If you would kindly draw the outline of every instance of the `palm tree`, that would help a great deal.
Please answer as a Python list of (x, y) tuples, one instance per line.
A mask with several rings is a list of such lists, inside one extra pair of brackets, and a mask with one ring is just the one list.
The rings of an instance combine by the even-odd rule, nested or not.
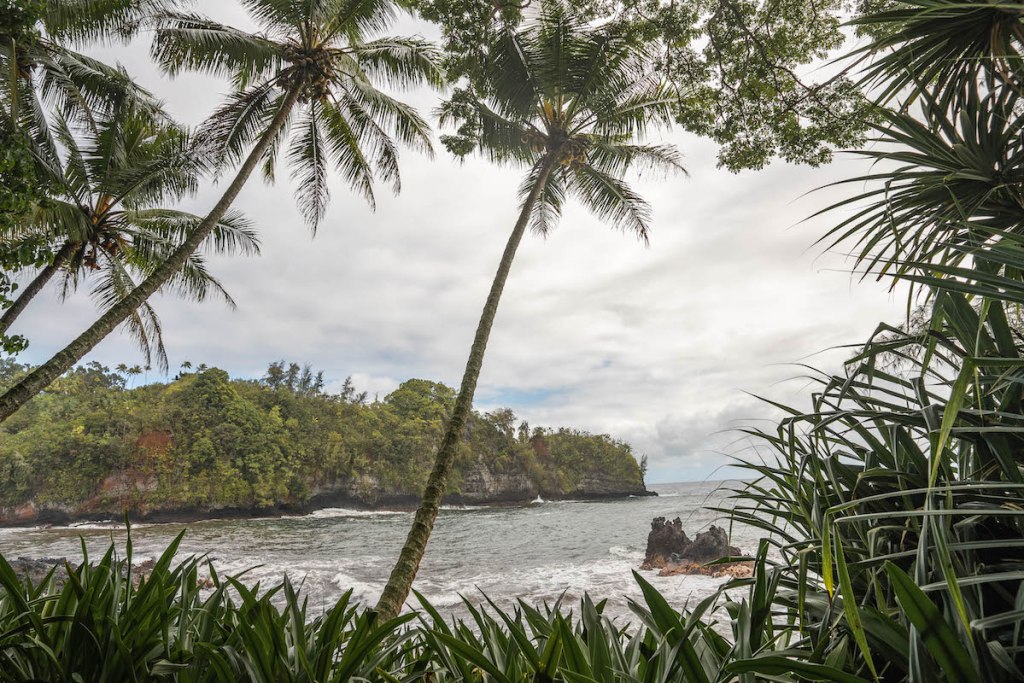
[(639, 165), (670, 170), (682, 170), (674, 147), (633, 143), (651, 125), (670, 125), (673, 98), (652, 70), (649, 47), (631, 42), (611, 28), (590, 28), (555, 1), (543, 5), (538, 18), (523, 30), (505, 29), (490, 46), (481, 82), (454, 95), (443, 111), (443, 121), (459, 122), (459, 135), (444, 139), (451, 150), (464, 154), (476, 149), (493, 161), (525, 166), (529, 169), (519, 191), (523, 199), (519, 217), (509, 238), (479, 322), (457, 398), (409, 535), (376, 608), (384, 617), (395, 616), (404, 604), (424, 553), (470, 411), (486, 345), (513, 259), (528, 225), (542, 234), (553, 228), (570, 193), (601, 218), (647, 242), (650, 207), (621, 179), (626, 170)]
[[(156, 10), (172, 6), (177, 0), (107, 0), (87, 3), (76, 0), (27, 0), (20, 2), (5, 0), (0, 14), (0, 106), (0, 127), (26, 143), (24, 157), (26, 166), (32, 167), (32, 150), (53, 145), (48, 115), (56, 111), (80, 123), (95, 125), (94, 115), (101, 114), (111, 116), (120, 110), (129, 109), (160, 119), (165, 118), (159, 103), (147, 92), (134, 83), (123, 68), (108, 65), (71, 49), (70, 43), (84, 44), (115, 39), (128, 40), (137, 32), (144, 17)], [(18, 266), (36, 259), (57, 261), (46, 269), (48, 276), (52, 276), (67, 257), (67, 252), (53, 252), (32, 240), (15, 245), (17, 253), (33, 253), (35, 257), (17, 261)], [(31, 207), (39, 202), (43, 186), (39, 184), (39, 192), (19, 205)], [(26, 292), (25, 302), (31, 299), (35, 292)]]
[(50, 133), (45, 111), (59, 111), (91, 124), (95, 113), (109, 114), (126, 107), (158, 117), (163, 116), (158, 102), (147, 92), (134, 83), (122, 67), (109, 65), (71, 49), (70, 45), (130, 39), (137, 33), (146, 17), (157, 11), (163, 11), (177, 4), (177, 0), (105, 0), (101, 2), (82, 2), (78, 0), (36, 0), (5, 8), (5, 21), (0, 24), (0, 71), (4, 76), (0, 83), (0, 93), (8, 105), (3, 113), (37, 140), (47, 138)]
[[(44, 266), (0, 318), (0, 334), (4, 333), (32, 300), (58, 271), (64, 270), (62, 298), (76, 288), (79, 280), (96, 272), (101, 275), (92, 294), (105, 308), (113, 305), (134, 288), (135, 280), (155, 269), (202, 218), (164, 205), (194, 191), (206, 161), (203, 150), (197, 149), (186, 133), (172, 126), (154, 126), (146, 115), (123, 113), (74, 130), (69, 120), (58, 114), (53, 125), (55, 145), (46, 149), (43, 164), (51, 187), (60, 188), (22, 224), (15, 226), (17, 240), (41, 235), (60, 244), (52, 261)], [(200, 254), (192, 254), (183, 268), (168, 281), (172, 290), (202, 302), (212, 289), (233, 306), (233, 300), (209, 272)], [(229, 211), (213, 229), (212, 247), (219, 253), (257, 254), (260, 249), (255, 234), (241, 216)], [(146, 302), (125, 321), (151, 363), (154, 345), (160, 367), (167, 367), (159, 321), (152, 307)]]
[(397, 15), (393, 0), (310, 0), (301, 4), (271, 0), (246, 0), (245, 4), (265, 32), (253, 35), (194, 14), (164, 12), (155, 18), (158, 27), (152, 53), (171, 75), (190, 68), (230, 77), (239, 90), (212, 118), (205, 139), (227, 164), (245, 158), (214, 208), (143, 282), (112, 307), (85, 332), (0, 397), (0, 420), (5, 419), (80, 359), (189, 262), (190, 257), (220, 221), (259, 164), (271, 178), (280, 147), (287, 142), (287, 158), (299, 183), (297, 202), (314, 229), (326, 210), (328, 163), (336, 165), (348, 183), (372, 202), (372, 183), (378, 178), (399, 189), (397, 141), (430, 152), (429, 126), (412, 108), (376, 89), (374, 82), (391, 87), (406, 87), (424, 83), (439, 87), (443, 81), (436, 52), (427, 42), (414, 38), (367, 38), (386, 28)]

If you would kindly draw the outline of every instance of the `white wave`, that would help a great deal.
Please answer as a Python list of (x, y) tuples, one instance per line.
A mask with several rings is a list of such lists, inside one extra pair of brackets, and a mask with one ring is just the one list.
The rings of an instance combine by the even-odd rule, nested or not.
[(352, 589), (352, 596), (355, 601), (370, 605), (375, 604), (382, 592), (384, 587), (382, 583), (373, 583), (361, 581), (344, 572), (337, 572), (332, 579), (332, 583), (338, 587), (342, 592)]
[(609, 548), (609, 554), (619, 558), (626, 559), (632, 561), (641, 562), (644, 558), (644, 552), (635, 549), (631, 549), (620, 546), (613, 546)]
[[(629, 614), (626, 604), (629, 598), (643, 602), (643, 594), (631, 573), (639, 563), (633, 558), (617, 558), (593, 562), (559, 564), (505, 571), (483, 573), (446, 579), (439, 577), (418, 578), (416, 588), (437, 608), (457, 608), (461, 601), (460, 594), (473, 602), (483, 601), (483, 594), (489, 596), (502, 606), (510, 605), (515, 598), (521, 598), (529, 604), (551, 603), (563, 596), (569, 605), (586, 593), (596, 598), (608, 598), (613, 607), (612, 614), (625, 616)], [(684, 576), (658, 577), (655, 571), (644, 577), (656, 586), (671, 604), (681, 609), (687, 603), (692, 604), (714, 592), (724, 580), (703, 576)]]
[[(64, 528), (75, 530), (125, 530), (124, 523), (112, 520), (101, 520), (103, 521), (75, 522), (69, 524)], [(137, 526), (133, 522), (132, 527), (134, 528)]]
[(324, 508), (311, 512), (305, 518), (323, 519), (354, 517), (374, 517), (383, 516), (406, 515), (411, 513), (403, 511), (389, 510), (366, 510), (342, 508)]
[(547, 502), (539, 495), (538, 494), (537, 498), (532, 501), (531, 500), (531, 504), (543, 504)]
[(49, 527), (43, 526), (30, 526), (28, 527), (0, 527), (0, 536), (7, 535), (12, 535), (10, 536), (35, 532), (44, 531)]
[(491, 506), (483, 505), (441, 505), (439, 509), (447, 511), (470, 511), (487, 509), (491, 509)]

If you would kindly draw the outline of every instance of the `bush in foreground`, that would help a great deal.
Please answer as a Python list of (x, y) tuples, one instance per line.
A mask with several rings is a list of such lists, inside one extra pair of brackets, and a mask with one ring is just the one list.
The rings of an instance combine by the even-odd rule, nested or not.
[[(351, 601), (351, 591), (323, 613), (311, 614), (304, 599), (287, 578), (272, 586), (247, 585), (242, 577), (222, 577), (200, 558), (175, 559), (180, 536), (144, 575), (131, 568), (131, 541), (122, 560), (112, 547), (98, 560), (70, 568), (63, 582), (53, 573), (35, 585), (18, 577), (8, 561), (0, 559), (0, 681), (355, 681), (563, 681), (569, 683), (778, 680), (864, 681), (841, 670), (839, 658), (827, 663), (815, 652), (810, 634), (803, 634), (777, 610), (787, 591), (780, 572), (766, 561), (766, 543), (756, 559), (759, 569), (754, 579), (734, 581), (690, 609), (679, 612), (637, 574), (646, 602), (631, 605), (636, 618), (627, 624), (604, 616), (604, 604), (585, 596), (574, 609), (560, 603), (535, 607), (524, 603), (505, 611), (486, 598), (482, 604), (465, 603), (469, 619), (446, 618), (419, 595), (420, 609), (386, 621)], [(199, 569), (211, 576), (211, 585), (204, 588)], [(728, 616), (728, 628), (714, 615)]]

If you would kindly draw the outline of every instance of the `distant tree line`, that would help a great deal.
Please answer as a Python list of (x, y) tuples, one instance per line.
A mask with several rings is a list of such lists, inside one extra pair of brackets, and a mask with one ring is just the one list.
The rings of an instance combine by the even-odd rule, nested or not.
[[(42, 505), (119, 509), (122, 504), (138, 511), (181, 508), (236, 507), (250, 508), (303, 503), (324, 490), (343, 490), (369, 504), (385, 496), (416, 495), (425, 482), (456, 393), (449, 386), (422, 379), (408, 380), (381, 400), (368, 401), (368, 393), (357, 391), (349, 377), (336, 392), (328, 391), (323, 373), (305, 365), (272, 362), (259, 380), (233, 379), (223, 369), (185, 364), (173, 381), (129, 388), (142, 368), (123, 364), (111, 369), (95, 361), (71, 370), (0, 427), (0, 479), (8, 483), (0, 490), (0, 506), (11, 507), (30, 501)], [(481, 460), (493, 473), (522, 474), (534, 481), (544, 495), (569, 495), (589, 474), (639, 485), (640, 467), (627, 444), (609, 437), (568, 429), (531, 428), (507, 408), (487, 413), (475, 412), (467, 425), (450, 491), (459, 494), (463, 471)], [(11, 384), (30, 368), (7, 359), (0, 362), (0, 383)]]

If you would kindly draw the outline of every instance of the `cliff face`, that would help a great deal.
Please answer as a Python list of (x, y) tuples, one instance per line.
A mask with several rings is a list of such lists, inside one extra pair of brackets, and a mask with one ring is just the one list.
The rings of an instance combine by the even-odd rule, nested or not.
[(482, 460), (477, 460), (473, 465), (462, 473), (462, 480), (459, 493), (451, 497), (465, 504), (478, 504), (498, 502), (523, 502), (535, 499), (540, 493), (538, 485), (523, 472), (513, 472), (509, 473), (493, 472)]
[[(127, 512), (132, 518), (142, 520), (185, 520), (224, 516), (238, 516), (309, 511), (320, 508), (341, 506), (410, 508), (418, 504), (419, 490), (386, 490), (378, 479), (364, 475), (355, 479), (343, 478), (311, 487), (308, 498), (301, 501), (284, 501), (270, 506), (242, 507), (228, 504), (182, 505), (173, 502), (163, 503), (151, 500), (149, 495), (159, 490), (160, 484), (155, 478), (122, 473), (104, 478), (96, 494), (73, 504), (30, 500), (18, 505), (0, 506), (0, 525), (60, 524), (77, 521), (119, 519)], [(643, 485), (630, 484), (609, 475), (589, 474), (581, 477), (575, 486), (567, 490), (554, 489), (536, 481), (524, 471), (497, 471), (480, 457), (460, 471), (461, 482), (445, 498), (445, 503), (467, 505), (500, 504), (526, 504), (540, 497), (547, 499), (584, 499), (652, 495)]]

